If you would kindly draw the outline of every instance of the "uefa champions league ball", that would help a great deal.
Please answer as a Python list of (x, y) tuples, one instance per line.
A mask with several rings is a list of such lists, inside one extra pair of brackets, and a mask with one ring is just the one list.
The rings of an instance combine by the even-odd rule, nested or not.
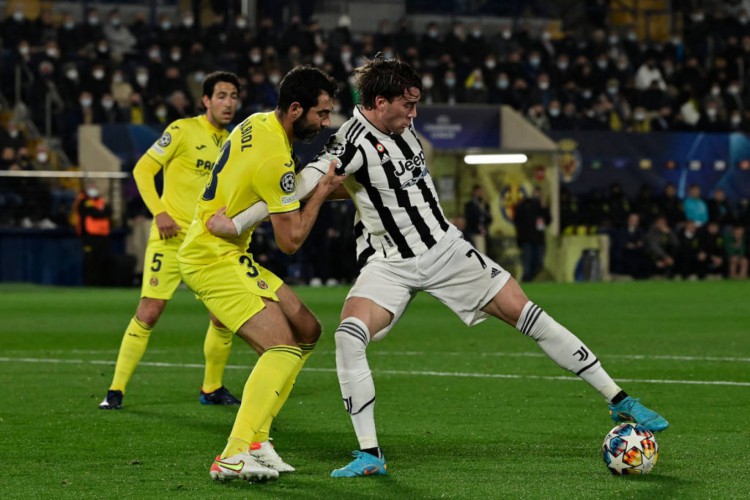
[(647, 474), (651, 471), (658, 458), (659, 448), (652, 432), (638, 424), (629, 422), (616, 425), (607, 435), (602, 446), (603, 459), (605, 464), (613, 475)]

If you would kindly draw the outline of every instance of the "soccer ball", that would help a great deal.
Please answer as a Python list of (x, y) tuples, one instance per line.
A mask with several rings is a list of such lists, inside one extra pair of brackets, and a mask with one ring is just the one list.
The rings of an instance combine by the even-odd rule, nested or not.
[(607, 435), (602, 446), (603, 459), (610, 472), (615, 475), (636, 474), (646, 474), (650, 472), (658, 458), (659, 447), (652, 432), (638, 424), (629, 422), (620, 424), (613, 428)]

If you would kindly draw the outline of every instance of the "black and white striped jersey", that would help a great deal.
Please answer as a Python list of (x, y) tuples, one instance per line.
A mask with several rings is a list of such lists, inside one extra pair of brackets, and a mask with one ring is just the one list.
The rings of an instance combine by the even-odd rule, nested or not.
[(412, 125), (400, 135), (391, 135), (381, 132), (365, 118), (359, 109), (355, 107), (354, 116), (342, 125), (337, 133), (333, 135), (311, 166), (325, 172), (333, 156), (341, 162), (336, 172), (349, 175), (344, 184), (357, 208), (354, 231), (357, 239), (357, 256), (360, 266), (372, 259), (405, 259), (420, 255), (433, 246), (443, 237), (451, 226), (441, 209), (434, 184), (427, 168), (424, 151)]

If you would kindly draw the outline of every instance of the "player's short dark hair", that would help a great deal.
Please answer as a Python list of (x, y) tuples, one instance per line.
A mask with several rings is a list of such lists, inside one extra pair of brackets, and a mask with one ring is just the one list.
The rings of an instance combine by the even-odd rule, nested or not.
[(361, 103), (365, 109), (374, 108), (376, 96), (381, 96), (390, 101), (398, 97), (402, 97), (407, 89), (415, 87), (421, 92), (422, 88), (421, 77), (414, 68), (404, 61), (397, 59), (385, 59), (379, 52), (374, 58), (354, 70), (355, 80), (355, 87), (359, 94)]
[(203, 86), (202, 95), (211, 98), (214, 92), (216, 84), (220, 82), (225, 82), (234, 85), (238, 93), (241, 91), (241, 86), (237, 75), (231, 72), (225, 71), (216, 71), (206, 75), (206, 76), (203, 82)]
[(320, 94), (325, 93), (329, 94), (331, 98), (335, 97), (338, 90), (338, 86), (335, 80), (320, 69), (310, 66), (297, 66), (290, 70), (284, 77), (279, 85), (279, 91), (278, 108), (285, 113), (294, 102), (298, 102), (305, 111), (317, 105)]

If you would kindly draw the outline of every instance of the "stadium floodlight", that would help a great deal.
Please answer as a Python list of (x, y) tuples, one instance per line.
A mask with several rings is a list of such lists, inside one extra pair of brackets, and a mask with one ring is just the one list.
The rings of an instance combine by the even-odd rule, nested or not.
[(528, 159), (525, 154), (469, 154), (464, 157), (464, 162), (471, 165), (486, 164), (514, 164), (525, 163)]

